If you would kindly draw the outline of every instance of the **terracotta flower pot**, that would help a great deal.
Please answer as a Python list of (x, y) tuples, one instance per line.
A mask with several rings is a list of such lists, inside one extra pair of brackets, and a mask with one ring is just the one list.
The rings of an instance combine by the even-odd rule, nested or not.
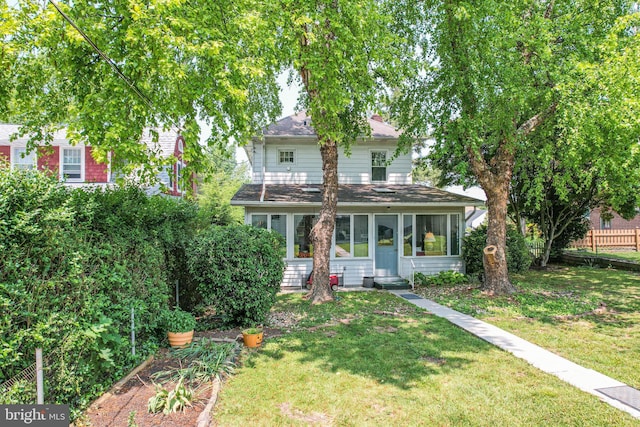
[(179, 333), (175, 332), (167, 332), (169, 342), (170, 346), (176, 348), (181, 348), (186, 346), (192, 342), (194, 334), (193, 329), (192, 331)]
[(255, 348), (260, 346), (262, 342), (263, 338), (263, 332), (248, 334), (243, 332), (243, 339), (244, 345), (251, 348)]

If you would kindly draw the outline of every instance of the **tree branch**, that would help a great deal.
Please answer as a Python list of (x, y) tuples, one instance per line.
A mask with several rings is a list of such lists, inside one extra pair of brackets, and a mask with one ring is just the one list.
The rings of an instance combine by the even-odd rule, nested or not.
[(532, 132), (550, 116), (556, 111), (557, 105), (557, 101), (551, 104), (546, 110), (542, 112), (537, 114), (526, 121), (517, 129), (517, 133), (523, 136), (526, 136)]

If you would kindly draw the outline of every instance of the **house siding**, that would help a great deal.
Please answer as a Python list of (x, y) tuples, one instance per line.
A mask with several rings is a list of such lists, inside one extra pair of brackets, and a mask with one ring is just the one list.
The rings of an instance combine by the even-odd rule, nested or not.
[[(290, 141), (270, 142), (265, 145), (265, 166), (264, 183), (269, 184), (322, 184), (322, 170), (317, 166), (323, 162), (316, 142), (301, 141)], [(352, 146), (351, 156), (347, 156), (343, 149), (339, 151), (338, 170), (338, 179), (340, 184), (371, 184), (371, 151), (386, 151), (388, 160), (392, 156), (396, 147), (394, 143), (361, 143)], [(411, 154), (403, 154), (395, 158), (387, 168), (387, 180), (380, 184), (411, 184), (411, 173), (407, 172), (411, 170)], [(252, 181), (255, 183), (262, 183), (263, 152), (262, 144), (255, 145)], [(295, 151), (295, 160), (293, 164), (279, 164), (278, 154), (280, 150)]]
[(104, 183), (108, 182), (108, 168), (106, 165), (98, 163), (93, 157), (93, 151), (92, 147), (86, 147), (85, 151), (84, 168), (85, 166), (84, 176), (86, 182), (100, 183)]
[(46, 170), (52, 173), (57, 175), (59, 173), (60, 151), (60, 147), (56, 146), (50, 147), (38, 147), (37, 156), (37, 164), (38, 170)]
[(11, 147), (7, 146), (0, 146), (0, 162), (5, 161), (10, 162), (11, 158)]

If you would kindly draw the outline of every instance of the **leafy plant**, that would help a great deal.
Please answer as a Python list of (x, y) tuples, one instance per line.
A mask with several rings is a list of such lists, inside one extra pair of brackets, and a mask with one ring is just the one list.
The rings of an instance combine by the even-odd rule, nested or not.
[(196, 323), (195, 317), (190, 313), (182, 310), (176, 307), (174, 310), (165, 310), (162, 314), (162, 322), (167, 331), (180, 333), (189, 332), (195, 329)]
[[(483, 263), (483, 250), (486, 245), (487, 229), (487, 225), (483, 225), (471, 231), (463, 240), (463, 245), (462, 256), (465, 262), (467, 275), (482, 274), (484, 270)], [(514, 227), (510, 226), (507, 229), (506, 254), (507, 264), (509, 273), (518, 273), (528, 270), (532, 262), (532, 258), (523, 236)]]
[(226, 227), (212, 226), (193, 240), (186, 250), (189, 269), (195, 280), (204, 303), (212, 305), (225, 323), (231, 325), (242, 325), (261, 324), (274, 302), (283, 277), (284, 265), (280, 252), (283, 241), (282, 236), (276, 232), (248, 226), (230, 226)]
[(164, 414), (168, 414), (184, 410), (185, 407), (192, 406), (191, 402), (194, 397), (194, 392), (184, 385), (184, 378), (180, 378), (177, 383), (174, 389), (170, 391), (156, 384), (156, 393), (148, 401), (148, 412), (155, 413), (162, 411)]
[(217, 343), (209, 339), (202, 339), (185, 348), (176, 349), (172, 350), (172, 355), (180, 359), (181, 369), (172, 369), (161, 371), (154, 373), (152, 377), (156, 380), (165, 380), (176, 381), (180, 378), (184, 378), (187, 382), (205, 382), (223, 373), (232, 373), (234, 366), (234, 360), (239, 351), (239, 346), (235, 343)]
[(136, 421), (135, 420), (136, 411), (130, 411), (129, 414), (127, 423), (127, 427), (137, 427), (138, 425)]
[(416, 285), (429, 286), (436, 286), (455, 285), (464, 284), (470, 282), (467, 276), (461, 273), (454, 271), (442, 271), (435, 275), (426, 275), (419, 272), (415, 274), (415, 279)]

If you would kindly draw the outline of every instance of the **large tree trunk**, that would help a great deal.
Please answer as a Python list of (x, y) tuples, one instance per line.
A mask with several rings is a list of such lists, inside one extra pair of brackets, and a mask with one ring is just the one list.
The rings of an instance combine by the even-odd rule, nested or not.
[(483, 257), (483, 262), (485, 274), (485, 278), (483, 288), (487, 293), (494, 295), (501, 295), (514, 293), (516, 290), (509, 280), (506, 256), (506, 233), (508, 190), (508, 183), (503, 179), (498, 179), (490, 189), (485, 188), (487, 199), (488, 214), (487, 245)]
[(337, 209), (338, 181), (338, 154), (337, 143), (332, 140), (325, 140), (318, 135), (323, 166), (323, 198), (319, 218), (311, 233), (311, 240), (313, 244), (313, 285), (309, 295), (312, 304), (318, 304), (333, 300), (333, 294), (330, 287), (330, 259), (331, 243), (335, 225), (335, 220)]
[(487, 197), (488, 218), (487, 243), (483, 256), (484, 276), (483, 290), (492, 295), (501, 295), (514, 293), (516, 290), (509, 280), (506, 258), (506, 237), (507, 207), (509, 199), (509, 190), (515, 159), (513, 150), (504, 139), (491, 162), (487, 162), (479, 152), (474, 150), (472, 146), (467, 146), (467, 150), (471, 167), (480, 185), (483, 189)]

